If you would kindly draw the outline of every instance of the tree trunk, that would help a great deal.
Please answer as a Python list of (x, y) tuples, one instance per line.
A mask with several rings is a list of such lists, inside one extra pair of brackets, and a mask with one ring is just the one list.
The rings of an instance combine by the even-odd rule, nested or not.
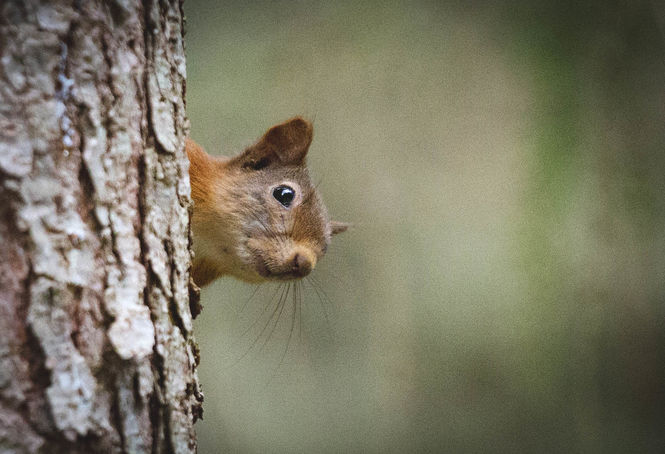
[(117, 452), (184, 453), (196, 451), (193, 423), (201, 415), (201, 395), (196, 374), (197, 350), (193, 339), (190, 303), (198, 292), (190, 283), (189, 190), (188, 163), (184, 153), (185, 123), (185, 69), (182, 4), (177, 0), (85, 0), (0, 0), (0, 453), (68, 453)]

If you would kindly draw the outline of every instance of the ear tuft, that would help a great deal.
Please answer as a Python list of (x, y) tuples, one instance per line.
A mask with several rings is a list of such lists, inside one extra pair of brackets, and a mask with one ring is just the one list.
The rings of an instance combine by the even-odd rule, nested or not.
[(270, 160), (267, 156), (263, 156), (256, 159), (249, 158), (244, 161), (242, 165), (243, 168), (248, 168), (254, 170), (260, 170), (266, 167), (270, 164)]
[(282, 165), (302, 165), (313, 138), (313, 128), (310, 122), (300, 117), (296, 117), (283, 123), (272, 127), (253, 145), (245, 150), (242, 154), (233, 158), (231, 162), (249, 170), (260, 170), (274, 163), (278, 163)]
[(351, 224), (343, 222), (335, 221), (331, 221), (330, 223), (332, 234), (333, 235), (344, 232), (351, 226)]
[(300, 117), (296, 117), (281, 124), (274, 126), (268, 130), (260, 142), (265, 143), (270, 150), (275, 153), (280, 161), (284, 164), (293, 164), (298, 165), (303, 162), (313, 138), (313, 128), (310, 122)]

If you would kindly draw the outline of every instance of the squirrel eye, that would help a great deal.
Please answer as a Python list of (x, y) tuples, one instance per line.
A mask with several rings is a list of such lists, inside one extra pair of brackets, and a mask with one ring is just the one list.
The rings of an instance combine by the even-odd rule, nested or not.
[(272, 193), (274, 198), (278, 201), (285, 207), (289, 207), (295, 197), (295, 191), (289, 186), (282, 185), (275, 188)]

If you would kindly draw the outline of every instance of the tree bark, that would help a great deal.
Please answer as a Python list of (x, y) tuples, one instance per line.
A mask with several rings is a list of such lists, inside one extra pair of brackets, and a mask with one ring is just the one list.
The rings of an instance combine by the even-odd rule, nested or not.
[(0, 453), (196, 452), (193, 424), (200, 415), (202, 398), (196, 374), (197, 350), (192, 334), (192, 308), (197, 308), (197, 290), (189, 279), (190, 256), (188, 163), (184, 153), (186, 122), (184, 105), (185, 75), (182, 4), (177, 0), (58, 1), (0, 0)]

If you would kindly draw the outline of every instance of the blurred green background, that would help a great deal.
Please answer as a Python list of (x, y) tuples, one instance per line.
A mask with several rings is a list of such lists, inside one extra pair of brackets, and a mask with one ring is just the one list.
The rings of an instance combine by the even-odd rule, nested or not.
[(187, 102), (192, 137), (213, 154), (236, 154), (272, 125), (297, 114), (313, 119), (316, 131), (308, 163), (333, 216), (356, 226), (336, 239), (311, 279), (302, 284), (302, 323), (289, 296), (279, 320), (263, 331), (280, 297), (273, 285), (255, 287), (223, 278), (202, 292), (204, 308), (195, 325), (202, 352), (200, 375), (205, 390), (205, 419), (197, 425), (201, 453), (234, 452), (446, 452), (665, 452), (665, 10), (658, 1), (468, 2), (354, 2), (264, 1), (243, 3), (186, 0), (188, 77)]

